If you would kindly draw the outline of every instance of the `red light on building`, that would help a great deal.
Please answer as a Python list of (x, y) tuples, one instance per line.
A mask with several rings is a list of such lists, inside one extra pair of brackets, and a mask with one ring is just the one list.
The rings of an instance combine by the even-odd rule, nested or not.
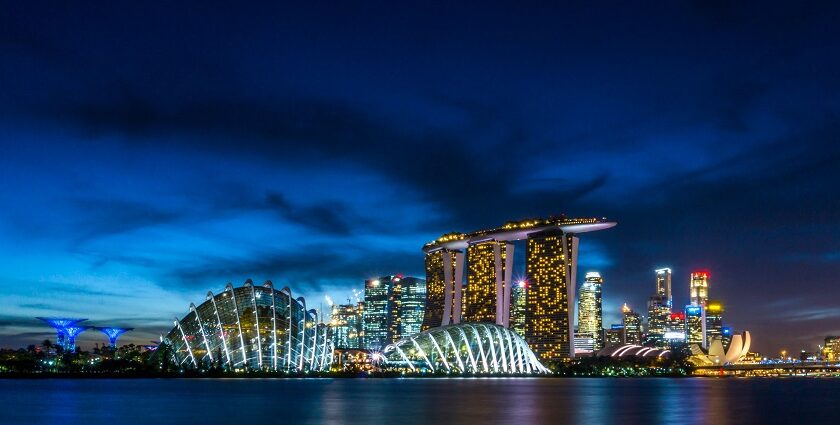
[(701, 271), (696, 271), (692, 272), (692, 277), (702, 277), (706, 279), (708, 279), (710, 276), (710, 272), (707, 270), (699, 270)]
[(679, 320), (684, 321), (685, 319), (685, 313), (679, 312), (677, 313), (671, 313), (670, 317), (672, 321), (673, 320)]

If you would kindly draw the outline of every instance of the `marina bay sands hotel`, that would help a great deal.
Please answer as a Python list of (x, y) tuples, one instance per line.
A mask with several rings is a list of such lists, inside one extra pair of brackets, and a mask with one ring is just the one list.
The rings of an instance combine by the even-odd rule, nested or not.
[[(525, 262), (527, 291), (526, 296), (524, 337), (529, 346), (543, 360), (562, 360), (574, 357), (573, 343), (574, 339), (573, 321), (578, 247), (578, 234), (610, 228), (617, 224), (602, 218), (568, 218), (561, 216), (505, 223), (502, 227), (466, 233), (448, 233), (424, 246), (427, 287), (427, 296), (423, 330), (465, 322), (490, 322), (506, 327), (511, 325), (511, 296), (514, 262), (515, 241), (526, 240)], [(465, 265), (467, 285), (463, 288)]]

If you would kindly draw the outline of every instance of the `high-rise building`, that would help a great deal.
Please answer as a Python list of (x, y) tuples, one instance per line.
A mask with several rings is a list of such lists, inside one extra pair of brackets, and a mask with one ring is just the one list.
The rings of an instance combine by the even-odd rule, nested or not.
[(827, 336), (825, 339), (822, 353), (823, 357), (826, 361), (835, 361), (840, 360), (840, 336)]
[[(455, 256), (463, 257), (463, 253), (450, 251), (445, 249), (438, 249), (426, 253), (425, 258), (426, 282), (426, 296), (422, 329), (425, 330), (440, 326), (444, 323), (444, 312), (447, 302), (451, 303), (456, 291), (454, 286), (455, 264), (452, 260)], [(452, 313), (451, 308), (446, 315), (446, 324), (452, 323)], [(461, 286), (459, 281), (457, 286), (458, 292), (458, 305), (460, 309), (460, 292)], [(460, 311), (457, 316), (460, 317)]]
[(582, 354), (586, 354), (591, 353), (598, 350), (595, 346), (595, 339), (592, 334), (575, 332), (574, 340), (576, 353)]
[(616, 345), (624, 344), (624, 328), (622, 324), (612, 324), (610, 329), (606, 330), (605, 335), (605, 346), (608, 347)]
[(690, 344), (694, 343), (699, 344), (704, 348), (707, 348), (705, 309), (703, 305), (687, 305), (685, 311), (685, 317), (686, 323), (685, 327), (686, 331), (686, 342)]
[(526, 312), (526, 341), (534, 352), (543, 360), (562, 360), (574, 357), (573, 318), (578, 239), (574, 235), (565, 233), (559, 230), (547, 230), (528, 235), (526, 247), (526, 272), (529, 289)]
[(411, 336), (420, 332), (423, 323), (426, 294), (426, 280), (413, 277), (402, 277), (398, 283), (401, 287), (398, 308), (398, 316), (399, 324), (396, 334), (390, 336), (392, 340)]
[[(464, 322), (483, 322), (496, 323), (499, 307), (508, 310), (510, 306), (498, 306), (497, 281), (505, 276), (505, 261), (508, 244), (491, 240), (470, 245), (467, 249), (467, 290), (463, 318)], [(503, 281), (502, 287), (510, 283)]]
[(671, 309), (667, 297), (663, 295), (656, 295), (649, 298), (647, 305), (648, 319), (647, 337), (645, 343), (653, 346), (662, 347), (666, 345), (664, 336), (668, 329), (668, 323), (671, 313)]
[(598, 272), (590, 272), (586, 274), (585, 279), (581, 287), (578, 304), (578, 333), (590, 335), (594, 340), (594, 349), (599, 350), (604, 347), (603, 334), (602, 309), (602, 291), (603, 279)]
[(635, 312), (625, 303), (622, 307), (624, 336), (624, 343), (629, 344), (641, 344), (642, 340), (642, 326), (641, 319), (638, 313)]
[(672, 272), (670, 268), (663, 268), (655, 270), (656, 276), (656, 295), (666, 298), (669, 308), (672, 304), (672, 294), (671, 290)]
[(379, 349), (402, 338), (419, 332), (425, 306), (424, 296), (426, 291), (425, 281), (421, 279), (399, 275), (391, 275), (365, 281), (365, 299), (363, 315), (363, 328), (364, 332), (362, 349)]
[(361, 301), (355, 304), (333, 305), (331, 311), (331, 316), (329, 324), (334, 346), (339, 349), (357, 349), (361, 348), (363, 331), (363, 318), (364, 305)]
[(706, 271), (696, 271), (691, 273), (690, 288), (690, 304), (696, 306), (705, 306), (708, 299), (709, 282), (710, 274)]
[(369, 349), (380, 349), (388, 343), (389, 323), (389, 298), (392, 288), (392, 280), (390, 276), (380, 278), (365, 280), (363, 323), (364, 336), (362, 343), (362, 348)]
[(664, 335), (664, 339), (667, 346), (672, 348), (678, 345), (686, 342), (686, 316), (684, 312), (672, 312), (669, 316)]
[(723, 321), (722, 316), (725, 310), (722, 302), (717, 300), (708, 300), (705, 309), (706, 333), (706, 345), (710, 346), (713, 339), (718, 338), (722, 339), (723, 335)]
[(521, 280), (514, 285), (513, 284), (511, 295), (510, 328), (515, 332), (524, 338), (525, 334), (525, 316), (528, 286), (526, 280)]

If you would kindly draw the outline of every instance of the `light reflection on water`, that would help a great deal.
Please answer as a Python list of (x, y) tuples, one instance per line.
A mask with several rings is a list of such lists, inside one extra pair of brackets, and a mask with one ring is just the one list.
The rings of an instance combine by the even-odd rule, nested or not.
[(93, 421), (111, 424), (221, 424), (258, 423), (299, 424), (381, 423), (394, 424), (434, 423), (487, 424), (599, 424), (622, 423), (667, 424), (840, 423), (840, 410), (835, 400), (840, 391), (840, 379), (540, 379), (455, 379), (342, 379), (92, 380), (0, 380), (0, 424), (89, 424)]

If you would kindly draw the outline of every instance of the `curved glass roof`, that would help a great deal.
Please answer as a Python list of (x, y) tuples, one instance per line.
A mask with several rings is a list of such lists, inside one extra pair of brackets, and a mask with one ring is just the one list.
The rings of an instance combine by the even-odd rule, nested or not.
[(172, 346), (176, 362), (183, 367), (208, 367), (216, 365), (234, 370), (241, 369), (272, 371), (293, 371), (297, 372), (329, 370), (333, 357), (333, 349), (328, 326), (318, 323), (316, 309), (307, 310), (305, 300), (301, 297), (294, 299), (289, 289), (275, 290), (270, 280), (257, 287), (250, 279), (242, 286), (235, 288), (229, 283), (219, 295), (208, 292), (205, 302), (198, 306), (191, 304), (189, 312), (182, 318), (174, 321), (175, 326), (163, 339)]
[(551, 373), (539, 361), (523, 339), (512, 330), (498, 325), (487, 323), (465, 323), (430, 329), (387, 346), (383, 350), (383, 368), (416, 372), (433, 372), (492, 374), (534, 374)]

